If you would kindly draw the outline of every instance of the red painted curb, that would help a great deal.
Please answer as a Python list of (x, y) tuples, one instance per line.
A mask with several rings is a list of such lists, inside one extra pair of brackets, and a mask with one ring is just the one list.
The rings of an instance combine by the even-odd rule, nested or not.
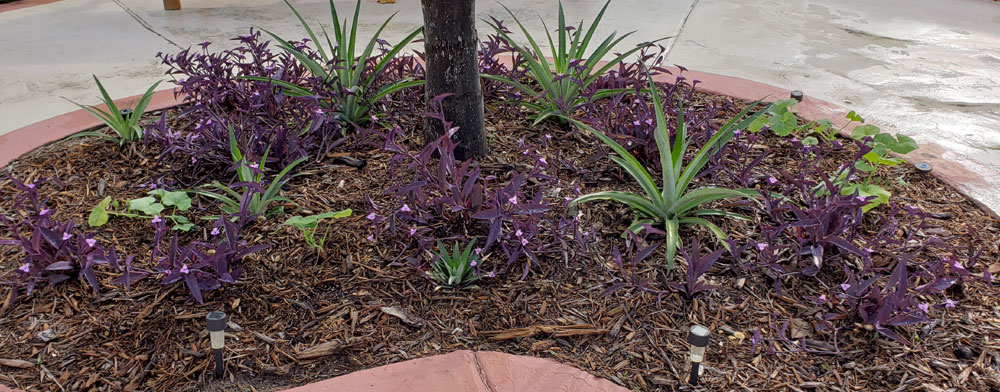
[[(20, 156), (34, 149), (76, 133), (95, 127), (103, 125), (103, 122), (84, 110), (81, 109), (34, 123), (0, 136), (0, 168), (2, 168)], [(176, 106), (182, 103), (182, 98), (175, 97), (173, 88), (155, 92), (147, 108), (147, 112), (164, 109)], [(121, 107), (131, 106), (140, 99), (140, 95), (116, 100), (115, 104)], [(106, 106), (102, 104), (96, 107), (106, 110)]]
[[(0, 5), (0, 13), (17, 10), (19, 9), (61, 1), (62, 0), (22, 0), (16, 2), (5, 4)], [(2, 389), (0, 392), (4, 392)]]
[(462, 350), (456, 352), (411, 360), (360, 371), (286, 390), (281, 392), (329, 392), (340, 391), (363, 392), (414, 391), (459, 392), (540, 392), (563, 391), (586, 392), (628, 392), (628, 390), (607, 380), (601, 379), (572, 366), (547, 359), (493, 352), (477, 352)]

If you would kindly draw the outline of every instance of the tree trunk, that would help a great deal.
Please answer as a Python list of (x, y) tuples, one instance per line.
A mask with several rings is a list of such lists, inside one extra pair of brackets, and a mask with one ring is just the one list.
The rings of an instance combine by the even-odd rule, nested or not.
[[(422, 0), (423, 9), (426, 67), (426, 98), (428, 102), (432, 98), (445, 93), (454, 93), (442, 101), (444, 117), (460, 128), (453, 139), (457, 144), (456, 159), (462, 160), (484, 156), (487, 151), (484, 126), (483, 98), (478, 69), (478, 37), (475, 24), (475, 0)], [(433, 119), (425, 120), (424, 134), (427, 141), (435, 139), (444, 133), (441, 122)]]

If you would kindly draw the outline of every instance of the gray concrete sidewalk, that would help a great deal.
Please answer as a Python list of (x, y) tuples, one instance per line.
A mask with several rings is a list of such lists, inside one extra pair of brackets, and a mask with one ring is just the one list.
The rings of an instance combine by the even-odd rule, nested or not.
[[(1000, 3), (983, 0), (810, 0), (794, 2), (771, 0), (614, 0), (598, 34), (638, 30), (625, 44), (632, 44), (681, 32), (676, 40), (663, 42), (672, 46), (668, 62), (698, 70), (741, 77), (791, 89), (801, 89), (808, 95), (843, 105), (878, 123), (890, 124), (924, 144), (938, 144), (945, 159), (961, 163), (980, 178), (963, 190), (1000, 212), (1000, 123)], [(71, 0), (0, 13), (0, 86), (0, 134), (75, 109), (59, 95), (84, 103), (96, 103), (97, 92), (89, 75), (97, 74), (116, 98), (138, 94), (156, 80), (165, 79), (155, 55), (158, 51), (173, 52), (208, 40), (216, 50), (231, 47), (231, 38), (244, 34), (253, 26), (269, 29), (287, 38), (302, 38), (304, 33), (281, 0), (185, 0), (182, 11), (164, 11), (159, 0)], [(378, 4), (372, 0), (362, 0), (361, 23), (365, 32), (373, 32), (388, 15), (400, 12), (383, 36), (392, 43), (422, 24), (418, 0), (397, 0), (396, 4)], [(534, 34), (543, 34), (539, 15), (553, 28), (556, 20), (556, 1), (505, 0)], [(330, 26), (326, 0), (291, 0), (308, 20)], [(565, 0), (568, 20), (593, 17), (603, 4), (601, 0)], [(478, 16), (509, 20), (501, 6), (494, 1), (478, 1)], [(354, 1), (337, 0), (337, 7), (349, 18)], [(481, 23), (479, 32), (484, 35), (491, 30)]]

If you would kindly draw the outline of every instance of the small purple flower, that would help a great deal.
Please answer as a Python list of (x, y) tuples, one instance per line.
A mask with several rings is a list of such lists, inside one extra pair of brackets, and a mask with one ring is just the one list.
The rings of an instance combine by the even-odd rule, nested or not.
[(89, 238), (85, 240), (85, 241), (88, 246), (88, 247), (92, 248), (96, 245), (97, 241), (94, 239), (89, 239)]
[(952, 265), (954, 269), (958, 270), (962, 270), (964, 271), (966, 269), (958, 260), (954, 261)]
[(220, 231), (218, 227), (214, 227), (210, 233), (212, 236), (216, 236), (220, 234)]
[(373, 212), (372, 212), (366, 216), (366, 219), (371, 220), (375, 220), (376, 218), (376, 214)]
[(848, 283), (842, 283), (840, 286), (842, 290), (846, 291), (852, 286)]
[(404, 203), (400, 209), (401, 212), (411, 212), (411, 210), (408, 206), (408, 205)]
[(516, 195), (513, 196), (508, 199), (508, 200), (510, 203), (515, 205), (518, 204), (518, 200)]
[(189, 272), (189, 270), (187, 264), (183, 264), (180, 270), (178, 271), (182, 274), (188, 274)]
[(158, 215), (153, 217), (152, 222), (153, 224), (157, 224), (162, 222), (162, 219)]
[(523, 234), (522, 230), (518, 229), (517, 231), (516, 229), (515, 236), (517, 237), (521, 237)]
[(855, 199), (859, 202), (864, 202), (866, 199), (866, 197), (862, 196), (857, 196)]
[(544, 165), (547, 165), (547, 161), (545, 157), (540, 157), (538, 161)]
[(416, 234), (417, 230), (416, 228), (411, 228), (409, 231), (409, 235), (412, 236), (414, 236)]
[(172, 270), (170, 269), (166, 269), (163, 273), (167, 275), (168, 275), (172, 274)]
[(551, 140), (552, 136), (550, 134), (546, 134), (544, 135), (545, 139), (550, 140)]
[(470, 266), (472, 267), (476, 267), (478, 264), (479, 263), (475, 260), (473, 260), (470, 262)]
[(652, 125), (653, 123), (652, 119), (646, 119), (644, 122), (648, 125)]
[(259, 170), (259, 164), (255, 163), (252, 163), (248, 165), (251, 169), (258, 170)]
[(26, 184), (26, 187), (30, 189), (35, 189), (36, 187), (36, 185), (32, 183), (28, 183), (30, 184)]
[(527, 238), (521, 238), (521, 242), (522, 246), (527, 246), (528, 242), (529, 242)]
[(73, 237), (73, 235), (69, 233), (64, 233), (62, 237), (62, 240), (68, 240)]
[(758, 242), (757, 247), (759, 251), (764, 251), (768, 246), (766, 243), (759, 243)]
[(926, 303), (922, 303), (918, 305), (918, 308), (925, 314), (929, 314), (929, 305)]
[(321, 108), (317, 108), (314, 112), (315, 113), (318, 115), (323, 115), (324, 112), (323, 111)]
[(30, 263), (26, 263), (24, 264), (18, 268), (19, 270), (20, 271), (26, 274), (30, 273)]
[(203, 126), (202, 122), (199, 121), (195, 126), (194, 129), (197, 130), (201, 129), (202, 125)]
[(50, 213), (51, 211), (50, 209), (44, 208), (40, 211), (39, 215), (46, 215)]
[(193, 156), (191, 158), (192, 164), (198, 163), (197, 162), (197, 158)]
[(374, 236), (373, 235), (369, 235), (367, 238), (368, 241), (371, 242), (375, 242)]
[(956, 306), (957, 302), (949, 298), (945, 300), (944, 305), (947, 308), (953, 308)]
[(821, 295), (817, 298), (819, 299), (821, 303), (826, 303), (828, 300), (826, 296), (825, 295)]
[(641, 124), (639, 120), (635, 120), (633, 123), (634, 126), (640, 126)]
[(739, 130), (734, 130), (733, 134), (737, 136), (740, 135), (741, 135), (742, 132)]
[(768, 180), (769, 183), (773, 185), (778, 183), (778, 180), (774, 177), (769, 177)]
[(371, 115), (371, 121), (373, 121), (373, 122), (378, 120), (378, 119), (375, 115)]
[(477, 255), (481, 255), (481, 254), (483, 250), (482, 248), (476, 248), (475, 247), (474, 252)]
[(489, 278), (495, 278), (495, 272), (492, 271), (487, 274), (488, 279)]

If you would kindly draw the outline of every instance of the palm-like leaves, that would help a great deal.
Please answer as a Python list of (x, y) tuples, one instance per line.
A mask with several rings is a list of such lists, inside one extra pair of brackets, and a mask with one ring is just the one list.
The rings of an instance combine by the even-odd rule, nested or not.
[[(387, 84), (374, 93), (370, 91), (378, 76), (395, 56), (422, 31), (422, 27), (415, 30), (387, 52), (374, 66), (372, 72), (365, 72), (381, 33), (393, 18), (395, 13), (387, 19), (374, 34), (359, 56), (355, 58), (356, 39), (360, 9), (360, 0), (356, 4), (353, 20), (349, 27), (345, 18), (341, 23), (334, 2), (330, 0), (330, 7), (334, 30), (334, 40), (322, 29), (328, 48), (324, 49), (317, 36), (302, 16), (289, 2), (285, 1), (315, 44), (323, 64), (297, 48), (289, 42), (266, 30), (269, 35), (277, 41), (278, 45), (299, 60), (314, 76), (321, 77), (325, 85), (332, 87), (345, 94), (339, 105), (338, 113), (344, 120), (355, 123), (359, 123), (369, 120), (368, 112), (372, 104), (387, 95), (406, 88), (422, 85), (426, 81), (407, 78), (397, 80)], [(287, 94), (297, 96), (312, 96), (317, 94), (301, 86), (286, 82), (258, 77), (248, 76), (247, 79), (269, 81), (286, 89)]]
[(641, 230), (642, 224), (663, 224), (666, 234), (667, 269), (672, 268), (676, 250), (680, 243), (679, 232), (680, 225), (699, 225), (709, 229), (721, 242), (728, 237), (719, 227), (700, 216), (715, 215), (738, 217), (742, 216), (724, 211), (698, 208), (704, 204), (728, 198), (754, 198), (757, 192), (745, 189), (730, 189), (715, 187), (706, 187), (687, 191), (693, 180), (709, 161), (710, 154), (716, 151), (732, 137), (734, 130), (744, 128), (764, 112), (758, 112), (737, 123), (739, 119), (744, 117), (756, 103), (750, 105), (727, 123), (707, 141), (690, 161), (684, 166), (684, 156), (689, 144), (686, 125), (683, 116), (683, 108), (678, 112), (677, 131), (674, 140), (670, 143), (667, 122), (655, 84), (647, 71), (657, 123), (654, 136), (658, 146), (662, 173), (662, 188), (657, 187), (651, 174), (639, 161), (624, 148), (609, 137), (578, 120), (573, 120), (577, 125), (599, 138), (617, 154), (609, 157), (638, 182), (644, 194), (613, 191), (598, 192), (584, 195), (572, 201), (571, 205), (597, 200), (613, 200), (627, 205), (638, 215), (630, 230)]
[(484, 74), (481, 76), (511, 85), (527, 95), (538, 98), (540, 103), (522, 102), (523, 105), (539, 113), (535, 116), (535, 125), (552, 116), (568, 118), (575, 108), (593, 98), (599, 98), (612, 95), (619, 90), (602, 90), (590, 97), (580, 95), (594, 80), (635, 52), (649, 44), (643, 44), (618, 55), (603, 66), (598, 67), (598, 63), (618, 44), (634, 32), (627, 33), (616, 38), (617, 33), (613, 33), (604, 39), (589, 55), (586, 53), (598, 25), (610, 3), (608, 0), (585, 33), (582, 19), (575, 29), (575, 33), (571, 33), (572, 26), (567, 27), (561, 1), (559, 5), (557, 37), (558, 45), (554, 43), (553, 38), (543, 20), (552, 57), (551, 63), (544, 57), (537, 42), (508, 7), (502, 5), (518, 25), (530, 44), (530, 50), (514, 41), (506, 31), (496, 24), (491, 24), (499, 36), (518, 52), (525, 61), (528, 73), (542, 89), (536, 92), (532, 87), (501, 76)]
[(102, 100), (108, 110), (104, 110), (96, 106), (92, 107), (85, 106), (64, 97), (63, 98), (81, 108), (102, 121), (115, 132), (115, 137), (99, 132), (84, 132), (73, 135), (74, 137), (87, 136), (98, 136), (122, 145), (140, 140), (144, 131), (138, 124), (141, 117), (152, 98), (155, 89), (161, 81), (158, 81), (149, 87), (132, 110), (132, 114), (123, 117), (120, 110), (97, 77), (92, 75), (102, 96)]

